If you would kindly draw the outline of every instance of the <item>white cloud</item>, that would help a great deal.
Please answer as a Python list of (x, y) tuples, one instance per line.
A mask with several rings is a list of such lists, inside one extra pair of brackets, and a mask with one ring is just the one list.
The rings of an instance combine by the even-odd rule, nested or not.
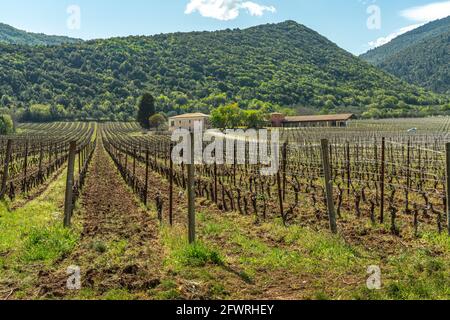
[(236, 19), (239, 15), (241, 10), (246, 10), (252, 16), (262, 16), (266, 12), (270, 12), (275, 13), (277, 9), (273, 6), (265, 6), (251, 1), (235, 0), (190, 0), (185, 10), (185, 14), (191, 14), (198, 11), (202, 16), (225, 21)]
[(404, 10), (400, 14), (407, 19), (419, 22), (428, 22), (444, 18), (450, 15), (450, 1), (446, 1), (442, 2), (437, 2), (422, 6), (414, 7)]
[(423, 23), (419, 23), (421, 24), (416, 24), (405, 27), (398, 30), (390, 34), (385, 37), (381, 37), (377, 39), (374, 41), (369, 42), (369, 46), (372, 48), (375, 48), (383, 45), (388, 43), (399, 36), (403, 34), (413, 30), (425, 24)]
[(400, 29), (390, 34), (385, 37), (381, 37), (373, 41), (369, 42), (369, 46), (372, 48), (378, 47), (388, 43), (399, 36), (405, 33), (413, 30), (424, 25), (429, 22), (440, 19), (450, 16), (450, 1), (445, 1), (443, 2), (439, 2), (431, 3), (427, 5), (414, 7), (406, 9), (400, 12), (401, 16), (417, 23)]
[(243, 3), (242, 4), (242, 8), (247, 9), (250, 15), (255, 16), (262, 16), (266, 10), (268, 12), (274, 13), (276, 12), (276, 8), (273, 6), (264, 6), (253, 2), (248, 1)]

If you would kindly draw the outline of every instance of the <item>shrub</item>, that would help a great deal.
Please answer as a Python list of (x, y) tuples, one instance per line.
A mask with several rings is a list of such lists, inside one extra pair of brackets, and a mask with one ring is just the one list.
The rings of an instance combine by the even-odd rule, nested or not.
[(34, 228), (28, 235), (24, 245), (25, 249), (21, 258), (25, 261), (32, 262), (36, 261), (51, 262), (71, 251), (74, 247), (77, 241), (76, 235), (70, 230), (60, 227), (50, 227), (46, 228)]
[(203, 244), (199, 243), (194, 244), (186, 246), (181, 254), (181, 259), (183, 264), (190, 266), (200, 267), (208, 264), (223, 265), (223, 260), (218, 252), (209, 248)]
[(1, 114), (0, 117), (0, 135), (4, 135), (13, 133), (14, 131), (14, 124), (12, 119), (10, 115), (5, 114)]

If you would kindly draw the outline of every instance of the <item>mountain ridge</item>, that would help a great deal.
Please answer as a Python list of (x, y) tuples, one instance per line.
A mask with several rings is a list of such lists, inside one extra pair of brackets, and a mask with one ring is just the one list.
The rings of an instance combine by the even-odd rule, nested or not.
[(0, 45), (0, 81), (0, 96), (8, 96), (10, 103), (24, 113), (30, 104), (47, 104), (62, 107), (64, 116), (108, 118), (123, 120), (130, 118), (135, 113), (136, 97), (149, 90), (156, 96), (158, 110), (170, 114), (195, 111), (208, 112), (221, 104), (235, 102), (248, 109), (264, 108), (270, 111), (284, 107), (308, 106), (324, 112), (334, 112), (339, 108), (354, 107), (362, 112), (377, 106), (387, 114), (413, 112), (419, 108), (442, 103), (441, 97), (409, 84), (378, 69), (341, 48), (315, 31), (293, 21), (287, 21), (279, 24), (269, 24), (243, 29), (163, 34), (151, 36), (134, 36), (92, 40), (81, 43), (47, 47), (35, 47)]
[[(398, 36), (386, 44), (370, 50), (359, 56), (363, 59), (375, 65), (377, 65), (388, 57), (389, 55), (394, 54), (408, 47), (418, 43), (425, 39), (438, 35), (449, 30), (450, 20), (450, 15), (448, 17), (430, 22), (410, 31)], [(388, 52), (392, 50), (392, 54)]]
[(65, 43), (79, 43), (84, 40), (64, 36), (50, 35), (45, 34), (41, 33), (34, 33), (21, 30), (0, 22), (0, 43), (3, 43), (15, 45), (30, 45), (34, 46), (39, 45), (59, 45)]
[(450, 69), (448, 61), (450, 61), (450, 15), (449, 17), (432, 22), (402, 35), (396, 38), (389, 43), (385, 45), (370, 51), (360, 56), (361, 58), (378, 67), (408, 82), (439, 93), (450, 94)]

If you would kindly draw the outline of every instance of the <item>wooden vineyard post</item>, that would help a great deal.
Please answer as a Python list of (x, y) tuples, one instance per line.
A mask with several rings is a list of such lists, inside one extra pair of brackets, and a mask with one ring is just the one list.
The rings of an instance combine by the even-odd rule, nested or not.
[(333, 149), (331, 143), (329, 146), (329, 155), (330, 169), (330, 173), (332, 179), (333, 177)]
[(59, 149), (58, 147), (58, 143), (55, 143), (54, 147), (54, 151), (55, 163), (58, 164), (59, 157), (58, 156)]
[(218, 203), (218, 189), (217, 172), (217, 161), (218, 160), (214, 161), (214, 200), (217, 205)]
[(286, 196), (286, 191), (287, 181), (286, 177), (287, 163), (287, 151), (288, 141), (286, 141), (285, 143), (284, 141), (282, 152), (282, 160), (283, 178), (283, 200), (285, 200)]
[(76, 158), (78, 158), (78, 162), (79, 172), (80, 174), (80, 164), (83, 164), (85, 160), (84, 157), (84, 148), (77, 151), (79, 152), (77, 153), (78, 157)]
[[(236, 186), (236, 176), (237, 158), (237, 145), (236, 140), (233, 141), (234, 145), (233, 150), (234, 154), (233, 159), (233, 182), (235, 188)], [(245, 146), (244, 149), (245, 151)]]
[(137, 152), (135, 148), (134, 147), (133, 154), (133, 179), (135, 179), (136, 169), (136, 162)]
[(283, 194), (280, 171), (279, 169), (277, 172), (277, 181), (278, 197), (279, 203), (280, 215), (282, 219), (284, 224), (286, 224), (286, 219), (284, 215), (284, 209), (283, 198)]
[(407, 146), (407, 173), (406, 171), (407, 178), (405, 196), (405, 213), (407, 214), (410, 212), (409, 207), (409, 191), (411, 183), (411, 141), (409, 138)]
[(374, 160), (375, 164), (376, 172), (375, 174), (379, 175), (380, 171), (380, 167), (378, 161), (379, 161), (378, 156), (378, 149), (377, 140), (375, 137), (374, 148)]
[(41, 178), (43, 173), (42, 172), (42, 168), (43, 154), (44, 156), (43, 151), (43, 145), (41, 141), (40, 145), (39, 160), (38, 166), (38, 170), (39, 178)]
[(2, 200), (3, 199), (6, 192), (6, 188), (9, 171), (9, 165), (11, 157), (12, 151), (12, 140), (8, 138), (6, 152), (4, 163), (4, 167), (2, 181), (0, 193), (0, 200)]
[(190, 158), (187, 165), (188, 177), (187, 189), (188, 191), (188, 229), (189, 243), (191, 244), (195, 242), (195, 235), (196, 237), (195, 230), (195, 180), (194, 182), (195, 177), (194, 150), (194, 135), (192, 131), (190, 134)]
[(22, 184), (22, 190), (25, 194), (27, 191), (27, 178), (28, 162), (29, 144), (28, 140), (26, 140), (25, 151), (24, 168), (24, 174)]
[(145, 206), (147, 206), (148, 200), (147, 201), (148, 195), (148, 187), (149, 169), (149, 151), (150, 150), (146, 149), (146, 158), (145, 162), (146, 166), (145, 171), (145, 182), (144, 193), (144, 197), (143, 201)]
[(169, 148), (169, 222), (172, 227), (173, 223), (173, 176), (173, 162), (172, 155), (173, 145), (174, 144), (170, 143)]
[(350, 197), (351, 179), (351, 175), (350, 156), (350, 144), (347, 140), (346, 147), (346, 156), (347, 182), (347, 191), (348, 201), (350, 204)]
[(71, 219), (73, 207), (73, 196), (74, 174), (75, 159), (76, 151), (76, 141), (70, 142), (67, 175), (66, 186), (65, 196), (64, 219), (64, 227), (70, 227), (71, 223)]
[(53, 144), (51, 143), (49, 143), (48, 150), (49, 154), (49, 158), (48, 165), (50, 166), (52, 162), (52, 150)]
[(381, 191), (380, 198), (380, 223), (384, 223), (384, 217), (385, 197), (385, 148), (386, 144), (385, 139), (383, 136), (382, 141), (381, 159), (380, 180), (380, 187)]
[[(182, 162), (181, 165), (181, 173), (183, 190), (184, 188), (186, 191), (187, 186), (186, 185), (185, 166), (186, 167), (184, 162)], [(185, 151), (182, 151), (181, 155), (183, 156), (183, 152)]]
[(154, 144), (154, 159), (153, 163), (154, 161), (154, 167), (156, 171), (157, 158), (158, 150), (158, 145), (156, 144)]
[(82, 156), (84, 152), (84, 148), (78, 152), (78, 175), (81, 175), (82, 165), (83, 162), (84, 164), (84, 159), (82, 159)]
[(447, 143), (446, 146), (446, 190), (447, 202), (446, 200), (447, 208), (447, 226), (449, 236), (450, 234), (450, 143)]
[(125, 172), (128, 176), (128, 147), (125, 147)]
[(327, 204), (327, 207), (330, 225), (330, 229), (335, 235), (337, 232), (336, 216), (333, 199), (333, 190), (331, 174), (329, 156), (329, 144), (327, 139), (321, 139), (322, 153), (322, 157), (324, 173)]

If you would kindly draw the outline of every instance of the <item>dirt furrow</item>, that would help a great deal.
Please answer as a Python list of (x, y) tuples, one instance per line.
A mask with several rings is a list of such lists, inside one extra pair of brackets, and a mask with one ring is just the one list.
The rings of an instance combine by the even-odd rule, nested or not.
[[(162, 250), (158, 236), (158, 223), (139, 204), (134, 196), (127, 188), (105, 150), (100, 138), (88, 175), (87, 181), (80, 200), (80, 216), (73, 218), (81, 220), (82, 228), (79, 244), (74, 252), (51, 270), (41, 272), (40, 276), (41, 284), (38, 295), (42, 297), (58, 297), (63, 298), (85, 296), (89, 297), (93, 296), (97, 297), (105, 295), (112, 291), (123, 290), (143, 298), (148, 298), (148, 291), (159, 285), (162, 259)], [(80, 267), (81, 288), (77, 290), (70, 290), (67, 285), (68, 274), (66, 269), (70, 266)]]

